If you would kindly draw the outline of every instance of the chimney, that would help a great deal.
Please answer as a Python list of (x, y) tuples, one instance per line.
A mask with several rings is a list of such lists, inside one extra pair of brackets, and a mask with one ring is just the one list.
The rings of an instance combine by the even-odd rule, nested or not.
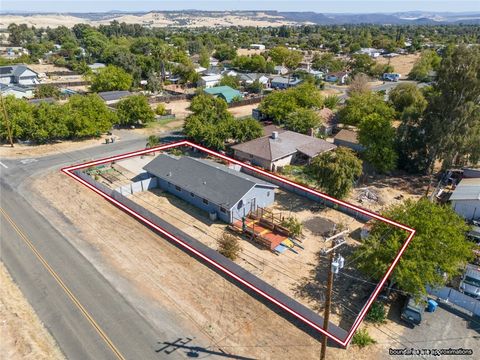
[(273, 139), (277, 139), (279, 134), (278, 135), (278, 131), (273, 131), (271, 135), (272, 140)]

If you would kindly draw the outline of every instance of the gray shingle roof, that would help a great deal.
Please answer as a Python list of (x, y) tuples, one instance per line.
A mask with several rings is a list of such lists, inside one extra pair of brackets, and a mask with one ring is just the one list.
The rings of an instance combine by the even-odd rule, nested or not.
[(248, 154), (251, 154), (256, 157), (272, 161), (282, 158), (295, 153), (298, 151), (312, 157), (322, 152), (334, 149), (336, 146), (323, 140), (291, 131), (284, 131), (278, 133), (278, 138), (274, 139), (270, 136), (266, 136), (233, 146), (232, 149), (241, 151)]
[(220, 205), (228, 209), (232, 208), (243, 196), (255, 186), (259, 185), (268, 187), (273, 189), (277, 186), (251, 176), (229, 168), (223, 165), (209, 160), (195, 159), (187, 156), (179, 157), (164, 154), (160, 154), (156, 158), (142, 168), (155, 176), (180, 187), (184, 191), (190, 192), (215, 204)]
[(480, 200), (480, 178), (466, 178), (461, 180), (452, 194), (449, 200)]
[(25, 71), (29, 70), (35, 73), (37, 73), (26, 66), (24, 65), (12, 65), (10, 66), (1, 66), (0, 69), (0, 74), (2, 77), (13, 76), (17, 77), (24, 73)]
[(98, 95), (105, 101), (109, 101), (118, 100), (131, 95), (133, 94), (129, 91), (125, 90), (126, 91), (115, 91), (99, 92)]

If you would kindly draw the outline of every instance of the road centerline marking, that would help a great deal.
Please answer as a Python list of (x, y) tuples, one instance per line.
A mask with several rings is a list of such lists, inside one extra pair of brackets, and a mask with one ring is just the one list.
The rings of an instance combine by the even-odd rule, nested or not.
[(124, 357), (116, 347), (103, 330), (66, 285), (60, 277), (37, 250), (31, 241), (13, 220), (2, 207), (0, 208), (0, 212), (3, 216), (22, 239), (32, 251), (37, 258), (60, 286), (71, 300), (81, 312), (112, 351), (117, 358), (121, 360), (126, 360)]

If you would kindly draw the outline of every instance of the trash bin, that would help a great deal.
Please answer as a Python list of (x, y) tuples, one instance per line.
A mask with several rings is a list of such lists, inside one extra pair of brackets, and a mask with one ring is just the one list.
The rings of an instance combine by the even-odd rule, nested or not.
[(427, 308), (427, 312), (434, 312), (438, 306), (438, 303), (435, 301), (431, 299), (429, 300), (428, 301)]

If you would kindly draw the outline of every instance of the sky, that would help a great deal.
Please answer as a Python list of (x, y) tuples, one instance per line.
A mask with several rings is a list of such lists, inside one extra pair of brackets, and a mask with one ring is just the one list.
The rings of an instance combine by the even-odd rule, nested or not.
[(64, 13), (69, 12), (106, 12), (114, 10), (140, 12), (155, 10), (183, 10), (187, 9), (206, 10), (267, 10), (290, 11), (310, 11), (322, 13), (369, 13), (380, 12), (385, 13), (411, 11), (418, 10), (432, 12), (480, 12), (480, 0), (465, 0), (420, 0), (416, 1), (386, 0), (371, 0), (367, 1), (359, 0), (299, 0), (295, 1), (289, 0), (259, 0), (255, 1), (247, 0), (239, 0), (235, 1), (227, 0), (191, 1), (143, 1), (121, 0), (99, 0), (95, 1), (85, 0), (64, 0), (60, 1), (40, 0), (0, 0), (0, 12), (27, 12), (31, 13), (44, 12)]

